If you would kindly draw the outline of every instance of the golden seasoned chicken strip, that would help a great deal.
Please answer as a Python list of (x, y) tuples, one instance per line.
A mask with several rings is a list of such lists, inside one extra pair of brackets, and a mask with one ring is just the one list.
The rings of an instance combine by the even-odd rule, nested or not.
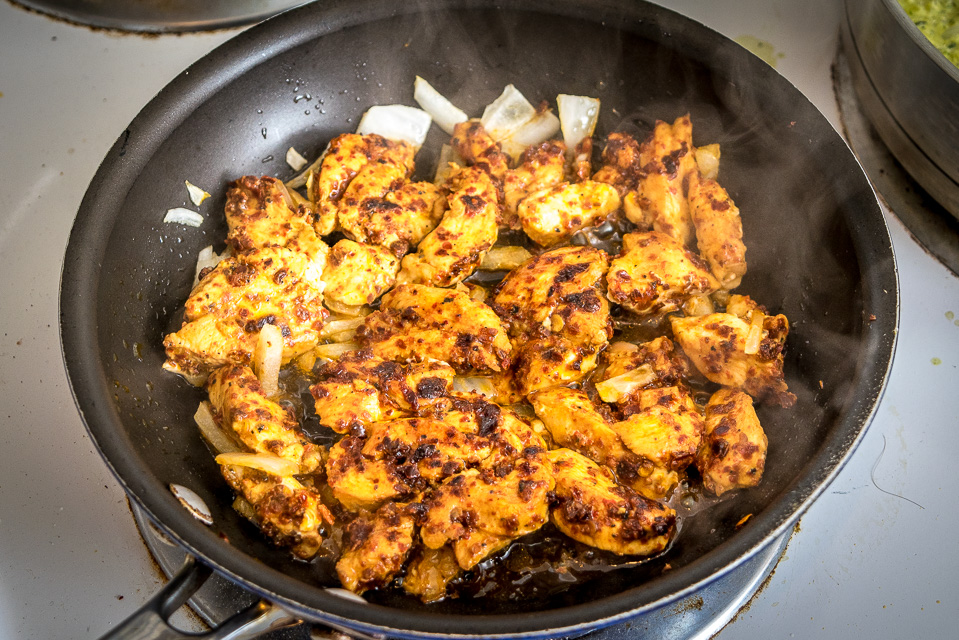
[(638, 406), (638, 395), (643, 389), (650, 388), (676, 386), (689, 378), (691, 371), (690, 362), (668, 337), (661, 336), (650, 341), (637, 345), (620, 342), (612, 344), (610, 348), (603, 352), (602, 359), (607, 366), (594, 380), (604, 401), (616, 403), (624, 415), (628, 416), (640, 410)]
[(689, 391), (683, 386), (668, 387), (642, 390), (638, 394), (631, 414), (622, 421), (613, 423), (612, 427), (629, 450), (661, 467), (674, 471), (681, 471), (692, 463), (702, 441), (703, 419)]
[(558, 504), (551, 510), (551, 519), (560, 531), (581, 543), (621, 555), (653, 555), (666, 549), (675, 530), (675, 512), (670, 508), (642, 496), (618, 483), (610, 470), (571, 450), (562, 448), (548, 452), (556, 483), (554, 493)]
[(514, 348), (514, 384), (522, 398), (531, 393), (538, 390), (580, 381), (591, 371), (596, 368), (599, 346), (579, 345), (561, 335), (551, 334), (546, 336), (526, 339), (518, 339)]
[(747, 269), (745, 256), (746, 248), (743, 242), (743, 228), (739, 210), (726, 191), (714, 180), (703, 179), (696, 170), (689, 173), (688, 186), (688, 200), (691, 214), (695, 227), (699, 253), (708, 263), (712, 272), (719, 281), (722, 288), (729, 290), (738, 287)]
[(315, 347), (319, 340), (319, 332), (328, 314), (322, 305), (322, 282), (315, 263), (302, 253), (279, 247), (269, 247), (224, 259), (201, 279), (186, 302), (183, 325), (177, 332), (167, 335), (164, 340), (167, 358), (163, 368), (198, 379), (213, 369), (229, 364), (250, 364), (259, 332), (264, 324), (272, 324), (280, 328), (283, 338), (283, 363)]
[(719, 390), (710, 397), (705, 410), (705, 434), (696, 459), (696, 465), (702, 475), (705, 488), (718, 496), (731, 490), (759, 485), (764, 469), (768, 442), (754, 409), (751, 397), (742, 391), (727, 388)]
[(565, 146), (562, 141), (550, 140), (527, 148), (522, 155), (518, 166), (506, 172), (503, 186), (505, 207), (510, 213), (515, 213), (520, 202), (530, 194), (563, 183), (565, 176)]
[(308, 441), (299, 428), (297, 421), (290, 411), (265, 396), (258, 380), (250, 368), (243, 365), (228, 365), (215, 371), (209, 378), (207, 388), (217, 419), (223, 427), (233, 431), (244, 445), (254, 452), (271, 454), (288, 460), (299, 466), (299, 473), (306, 474), (316, 470), (321, 460), (320, 448)]
[(442, 216), (446, 205), (438, 186), (426, 182), (411, 183), (407, 181), (409, 167), (382, 159), (367, 164), (360, 170), (348, 186), (339, 203), (337, 219), (340, 227), (347, 236), (356, 241), (383, 246), (399, 259), (436, 227)]
[(307, 254), (317, 263), (319, 269), (323, 269), (327, 247), (316, 234), (312, 225), (313, 214), (304, 207), (295, 207), (284, 184), (278, 179), (271, 177), (244, 176), (231, 184), (226, 196), (225, 215), (229, 231), (226, 240), (236, 254), (271, 246), (285, 247)]
[(410, 563), (403, 581), (403, 589), (408, 593), (418, 597), (425, 603), (437, 602), (446, 597), (449, 583), (462, 573), (454, 552), (449, 545), (436, 549), (421, 547)]
[(647, 497), (659, 500), (669, 494), (678, 481), (678, 474), (637, 454), (628, 449), (614, 427), (614, 422), (601, 414), (584, 391), (562, 387), (555, 387), (533, 393), (530, 399), (537, 416), (541, 419), (556, 445), (572, 449), (613, 470), (621, 482)]
[(503, 371), (509, 367), (511, 346), (507, 335), (496, 314), (485, 304), (473, 300), (463, 292), (420, 285), (400, 285), (383, 296), (380, 309), (367, 317), (363, 326), (357, 331), (355, 339), (361, 346), (369, 348), (374, 355), (397, 362), (435, 360), (449, 363), (458, 373)]
[(388, 585), (400, 571), (413, 546), (415, 531), (415, 506), (386, 503), (372, 515), (363, 514), (350, 522), (346, 527), (343, 552), (336, 566), (337, 575), (345, 588), (357, 594)]
[(472, 119), (455, 125), (451, 145), (456, 154), (470, 165), (479, 167), (487, 173), (497, 182), (502, 182), (507, 174), (509, 162), (509, 158), (501, 149), (500, 145), (492, 139), (478, 119)]
[(293, 477), (281, 477), (247, 467), (235, 465), (221, 465), (221, 472), (228, 484), (252, 506), (254, 522), (278, 545), (291, 547), (293, 554), (302, 559), (308, 559), (316, 555), (323, 540), (322, 533), (323, 523), (333, 524), (334, 520), (326, 506), (322, 503), (316, 490), (301, 483)]
[(691, 245), (694, 235), (694, 229), (684, 188), (684, 181), (687, 175), (697, 170), (692, 142), (692, 125), (688, 114), (675, 120), (673, 124), (657, 121), (651, 135), (641, 146), (640, 160), (644, 174), (635, 192), (624, 197), (624, 210), (628, 218), (634, 223), (669, 235), (683, 245)]
[[(388, 501), (410, 495), (427, 487), (426, 482), (415, 473), (415, 465), (398, 465), (386, 459), (366, 456), (363, 451), (366, 439), (356, 436), (346, 436), (331, 447), (326, 465), (327, 478), (334, 497), (349, 511), (374, 510)], [(412, 477), (406, 477), (405, 473), (412, 471)]]
[(602, 155), (602, 165), (592, 177), (594, 181), (606, 183), (615, 187), (621, 197), (636, 189), (642, 174), (642, 163), (639, 143), (631, 135), (624, 133), (613, 133), (608, 136)]
[(520, 202), (517, 209), (517, 214), (524, 232), (535, 242), (541, 246), (550, 247), (565, 241), (582, 229), (600, 224), (612, 213), (619, 209), (620, 197), (614, 187), (602, 182), (588, 180), (575, 183), (562, 183), (532, 193)]
[(434, 403), (451, 389), (454, 373), (450, 366), (441, 362), (412, 363), (404, 365), (373, 356), (367, 349), (348, 353), (339, 360), (326, 365), (319, 371), (316, 383), (310, 387), (316, 413), (321, 424), (339, 433), (362, 433), (371, 423), (394, 418), (406, 414), (415, 413)]
[(314, 205), (316, 213), (315, 230), (318, 235), (324, 236), (333, 232), (336, 227), (339, 202), (350, 183), (365, 165), (383, 160), (408, 168), (407, 174), (412, 173), (415, 150), (409, 143), (390, 141), (376, 134), (362, 136), (358, 134), (342, 134), (331, 141), (322, 161), (319, 171), (312, 176), (309, 192), (310, 200)]
[(543, 449), (529, 448), (520, 454), (510, 466), (501, 464), (493, 468), (468, 469), (444, 481), (426, 502), (426, 516), (421, 531), (422, 541), (427, 548), (437, 549), (451, 542), (459, 565), (466, 571), (513, 540), (540, 528), (548, 520), (548, 494), (554, 489), (554, 482)]
[(399, 260), (385, 248), (355, 242), (348, 239), (342, 239), (330, 249), (322, 279), (326, 285), (324, 292), (325, 300), (338, 304), (353, 307), (372, 303), (395, 284), (399, 264)]
[(701, 259), (670, 236), (656, 231), (625, 234), (621, 254), (612, 260), (607, 276), (608, 296), (611, 301), (621, 305), (638, 314), (668, 313), (678, 310), (689, 297), (710, 293), (720, 286)]
[(784, 315), (769, 316), (758, 310), (750, 313), (750, 323), (731, 313), (716, 313), (691, 318), (673, 317), (671, 321), (674, 338), (698, 370), (709, 380), (727, 387), (741, 388), (757, 399), (774, 402), (785, 408), (795, 404), (796, 397), (788, 391), (783, 372), (783, 351), (789, 328), (788, 321)]
[(477, 268), (488, 250), (494, 245), (498, 236), (497, 219), (499, 208), (497, 189), (489, 175), (477, 166), (454, 169), (449, 181), (448, 208), (438, 225), (418, 244), (417, 251), (403, 258), (397, 281), (408, 283), (417, 283), (443, 287), (450, 287), (460, 282)]

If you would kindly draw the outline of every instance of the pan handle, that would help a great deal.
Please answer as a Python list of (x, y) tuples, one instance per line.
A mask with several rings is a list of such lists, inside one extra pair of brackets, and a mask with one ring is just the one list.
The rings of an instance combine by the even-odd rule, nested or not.
[(179, 640), (192, 639), (215, 640), (243, 640), (253, 638), (270, 631), (300, 623), (299, 619), (263, 599), (225, 621), (219, 627), (205, 634), (195, 634), (179, 631), (168, 624), (168, 618), (198, 590), (212, 573), (211, 569), (199, 562), (192, 556), (188, 555), (182, 567), (161, 590), (117, 628), (103, 636), (101, 640)]

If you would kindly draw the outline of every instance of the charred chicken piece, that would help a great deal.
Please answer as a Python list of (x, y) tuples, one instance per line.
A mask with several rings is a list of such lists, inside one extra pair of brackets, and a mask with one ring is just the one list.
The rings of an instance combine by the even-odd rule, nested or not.
[(515, 215), (522, 200), (532, 193), (563, 183), (565, 176), (565, 145), (560, 141), (552, 140), (528, 147), (522, 155), (518, 166), (506, 172), (504, 179), (504, 203), (507, 211)]
[(365, 323), (356, 333), (356, 341), (375, 355), (395, 362), (436, 360), (449, 363), (458, 373), (503, 371), (509, 367), (511, 346), (505, 330), (496, 314), (485, 304), (473, 300), (465, 293), (454, 290), (407, 284), (400, 285), (383, 296), (380, 309), (367, 317)]
[(438, 602), (447, 596), (448, 585), (464, 571), (460, 567), (451, 546), (447, 545), (437, 549), (431, 549), (421, 546), (411, 561), (403, 581), (403, 587), (406, 592), (419, 598), (425, 603)]
[(754, 409), (751, 397), (742, 391), (727, 388), (719, 390), (710, 397), (705, 410), (705, 435), (696, 459), (696, 465), (703, 478), (704, 486), (713, 493), (719, 496), (731, 490), (759, 485), (764, 470), (768, 441)]
[(678, 481), (678, 473), (630, 450), (617, 432), (618, 426), (613, 418), (602, 415), (584, 390), (556, 387), (536, 392), (529, 397), (538, 418), (542, 420), (556, 445), (574, 450), (614, 471), (620, 482), (651, 499), (661, 499), (670, 493)]
[(689, 297), (710, 293), (718, 289), (720, 285), (700, 258), (668, 235), (655, 231), (624, 235), (621, 254), (612, 260), (607, 276), (608, 296), (611, 301), (621, 305), (638, 314), (644, 315), (677, 311)]
[(582, 455), (568, 449), (561, 448), (549, 452), (555, 483), (556, 506), (551, 510), (551, 519), (560, 531), (582, 543), (621, 555), (652, 555), (665, 550), (675, 530), (675, 513), (672, 509), (638, 494), (629, 488), (618, 483), (610, 469), (600, 465)]
[(689, 173), (688, 186), (688, 199), (691, 215), (695, 226), (697, 242), (700, 255), (707, 261), (713, 274), (719, 281), (722, 288), (728, 290), (738, 287), (747, 269), (745, 256), (746, 248), (743, 242), (743, 230), (739, 210), (727, 192), (714, 180), (703, 179), (696, 170)]
[(383, 161), (407, 168), (407, 174), (412, 172), (415, 149), (407, 143), (390, 141), (378, 135), (341, 134), (331, 141), (325, 154), (318, 173), (313, 175), (309, 191), (309, 197), (314, 206), (317, 218), (314, 225), (317, 235), (324, 236), (333, 232), (337, 225), (339, 203), (349, 185), (363, 167), (370, 163)]
[(365, 439), (358, 436), (346, 436), (331, 447), (326, 466), (327, 478), (334, 497), (349, 511), (374, 511), (386, 502), (410, 495), (426, 487), (426, 483), (416, 473), (415, 465), (398, 465), (392, 460), (374, 456), (368, 456), (364, 453)]
[(492, 306), (508, 326), (518, 364), (516, 371), (516, 388), (524, 395), (536, 390), (557, 384), (581, 380), (595, 367), (597, 354), (605, 347), (612, 332), (608, 304), (601, 289), (603, 275), (608, 265), (608, 258), (604, 251), (586, 247), (563, 247), (532, 258), (510, 273), (498, 287)]
[(345, 588), (357, 594), (388, 585), (400, 571), (413, 546), (417, 505), (409, 504), (386, 503), (373, 514), (362, 514), (346, 525), (345, 548), (336, 565), (336, 570), (341, 582)]
[(682, 471), (693, 462), (702, 440), (703, 426), (703, 417), (688, 390), (683, 385), (642, 390), (638, 393), (630, 414), (623, 421), (615, 422), (613, 428), (628, 449), (659, 467), (674, 471)]
[(374, 356), (366, 349), (349, 353), (339, 360), (326, 365), (318, 372), (318, 382), (310, 387), (315, 403), (315, 410), (322, 424), (339, 433), (362, 432), (372, 423), (419, 412), (444, 396), (451, 388), (454, 372), (450, 366), (440, 362), (400, 364)]
[(201, 279), (186, 302), (183, 325), (177, 332), (167, 335), (164, 341), (167, 358), (163, 368), (200, 380), (213, 369), (229, 364), (247, 364), (251, 361), (260, 329), (265, 324), (272, 324), (280, 328), (283, 338), (283, 363), (315, 347), (319, 340), (319, 332), (328, 314), (322, 306), (322, 284), (316, 264), (301, 253), (280, 247), (269, 247), (224, 259)]
[[(726, 313), (715, 313), (692, 318), (672, 317), (671, 321), (674, 338), (698, 370), (709, 380), (723, 386), (742, 389), (755, 398), (789, 407), (795, 403), (796, 396), (788, 391), (783, 372), (784, 363), (783, 352), (790, 325), (784, 315), (770, 316), (747, 297), (734, 295), (730, 297)], [(733, 314), (737, 312), (749, 320)]]
[(624, 198), (630, 191), (635, 191), (643, 174), (640, 145), (632, 135), (624, 133), (613, 133), (608, 136), (602, 155), (602, 165), (593, 176), (594, 181), (606, 183), (616, 188), (620, 196)]
[(624, 211), (630, 220), (641, 227), (650, 228), (670, 236), (683, 245), (691, 245), (694, 237), (694, 229), (684, 188), (684, 181), (687, 175), (697, 170), (692, 142), (692, 125), (688, 114), (676, 119), (672, 125), (662, 121), (657, 121), (649, 138), (641, 144), (640, 159), (643, 174), (635, 191), (624, 195)]
[(460, 282), (477, 268), (488, 250), (494, 245), (498, 237), (497, 219), (500, 208), (497, 188), (487, 172), (478, 166), (454, 169), (449, 179), (448, 207), (439, 223), (419, 244), (416, 251), (403, 258), (398, 278), (400, 282), (425, 284), (442, 287), (450, 287)]
[(502, 184), (509, 168), (509, 158), (501, 149), (500, 145), (491, 138), (479, 120), (472, 119), (456, 125), (451, 141), (451, 145), (456, 154), (469, 165), (478, 167), (484, 171), (497, 183)]
[(241, 442), (252, 451), (259, 453), (268, 453), (288, 460), (298, 465), (300, 474), (313, 473), (321, 462), (321, 452), (319, 448), (307, 440), (291, 412), (265, 396), (258, 380), (250, 368), (242, 365), (228, 365), (215, 371), (209, 378), (207, 388), (217, 418), (224, 428), (235, 433)]
[(280, 546), (289, 546), (296, 557), (308, 559), (316, 555), (323, 540), (322, 533), (323, 523), (333, 524), (333, 517), (321, 501), (316, 490), (303, 484), (293, 477), (282, 477), (246, 467), (234, 465), (221, 465), (221, 472), (228, 484), (252, 506), (254, 520), (265, 534)]
[(326, 284), (324, 295), (327, 302), (347, 307), (354, 307), (372, 303), (395, 284), (399, 263), (399, 259), (382, 247), (359, 243), (348, 239), (342, 239), (331, 248), (323, 275), (323, 279)]
[(582, 229), (600, 224), (620, 207), (620, 197), (614, 187), (602, 182), (588, 180), (574, 183), (561, 183), (531, 193), (518, 204), (517, 213), (521, 225), (525, 233), (540, 246), (550, 247), (565, 241)]
[(409, 183), (408, 178), (411, 167), (381, 159), (364, 165), (350, 183), (339, 202), (337, 219), (340, 227), (347, 236), (356, 241), (382, 246), (399, 259), (434, 229), (443, 215), (445, 204), (439, 187), (427, 182)]

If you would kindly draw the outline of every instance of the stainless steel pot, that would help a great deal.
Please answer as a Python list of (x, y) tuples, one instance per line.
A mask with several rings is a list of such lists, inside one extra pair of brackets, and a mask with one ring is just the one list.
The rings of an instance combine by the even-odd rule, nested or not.
[(853, 82), (863, 110), (895, 157), (920, 185), (951, 214), (959, 219), (959, 69), (943, 56), (925, 37), (895, 0), (846, 0), (843, 24), (843, 44), (849, 63)]

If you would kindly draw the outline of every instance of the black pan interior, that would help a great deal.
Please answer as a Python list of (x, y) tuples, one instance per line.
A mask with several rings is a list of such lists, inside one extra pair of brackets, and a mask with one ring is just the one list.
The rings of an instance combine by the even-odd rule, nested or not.
[[(689, 20), (643, 2), (508, 2), (493, 9), (478, 1), (446, 10), (441, 3), (336, 3), (302, 8), (259, 26), (211, 54), (168, 87), (125, 131), (105, 160), (81, 207), (64, 264), (61, 310), (64, 355), (79, 408), (104, 457), (131, 494), (175, 538), (229, 576), (312, 617), (414, 631), (486, 634), (587, 626), (676, 595), (736, 563), (788, 526), (834, 474), (859, 438), (879, 396), (892, 356), (898, 297), (892, 248), (875, 198), (851, 153), (817, 110), (773, 70), (731, 42)], [(245, 174), (293, 175), (283, 158), (289, 145), (313, 158), (334, 135), (354, 129), (362, 112), (373, 104), (412, 103), (413, 76), (421, 75), (462, 108), (475, 116), (511, 82), (534, 102), (564, 93), (598, 96), (603, 103), (597, 136), (620, 130), (643, 136), (656, 120), (691, 113), (696, 144), (721, 143), (721, 180), (742, 211), (750, 269), (741, 290), (792, 321), (786, 378), (799, 399), (795, 409), (759, 408), (770, 442), (766, 476), (760, 488), (742, 493), (687, 522), (678, 543), (664, 556), (637, 569), (612, 573), (557, 596), (510, 601), (456, 600), (429, 607), (396, 594), (370, 597), (384, 607), (357, 605), (322, 592), (336, 581), (323, 567), (292, 561), (231, 510), (232, 497), (191, 419), (202, 394), (163, 370), (162, 336), (179, 323), (178, 311), (189, 292), (198, 251), (209, 244), (221, 250), (226, 231), (222, 217), (225, 183)], [(207, 219), (199, 230), (161, 223), (166, 208), (187, 204), (183, 181), (188, 179), (214, 194), (201, 208)], [(191, 519), (165, 489), (170, 482), (194, 488), (212, 509), (215, 523), (209, 530)], [(444, 135), (435, 127), (417, 161), (429, 173)], [(734, 526), (745, 514), (754, 514), (746, 527)]]

